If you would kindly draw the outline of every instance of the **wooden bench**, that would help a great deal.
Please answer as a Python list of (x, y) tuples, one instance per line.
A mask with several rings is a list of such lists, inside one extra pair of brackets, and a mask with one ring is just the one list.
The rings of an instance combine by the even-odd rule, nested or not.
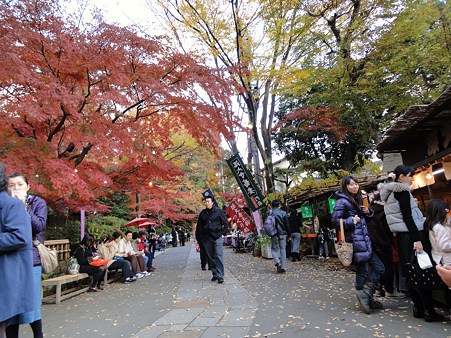
[(56, 293), (57, 294), (45, 297), (41, 297), (43, 303), (52, 303), (59, 304), (61, 301), (85, 292), (89, 289), (89, 287), (73, 288), (66, 290), (62, 294), (62, 285), (72, 282), (78, 281), (89, 278), (91, 277), (85, 273), (80, 273), (75, 275), (69, 275), (69, 274), (41, 281), (41, 296), (43, 293), (43, 287), (52, 286), (56, 286)]
[[(67, 290), (62, 291), (62, 286), (71, 282), (79, 281), (85, 279), (92, 277), (85, 273), (78, 273), (80, 274), (72, 275), (68, 274), (49, 279), (43, 280), (41, 283), (41, 296), (43, 295), (43, 287), (47, 287), (56, 286), (56, 291), (55, 295), (46, 296), (41, 298), (43, 303), (53, 303), (58, 304), (62, 301), (68, 298), (73, 297), (82, 293), (86, 292), (89, 288), (89, 286), (85, 287), (72, 288)], [(121, 277), (121, 270), (106, 271), (104, 279), (104, 286), (117, 280)]]
[[(90, 287), (73, 288), (63, 291), (62, 286), (71, 282), (80, 281), (89, 278), (88, 274), (83, 273), (75, 275), (65, 275), (43, 280), (41, 283), (41, 298), (43, 303), (54, 303), (58, 304), (63, 300), (87, 291)], [(56, 250), (58, 254), (58, 269), (54, 272), (59, 273), (65, 273), (67, 262), (70, 256), (70, 243), (69, 239), (62, 239), (58, 240), (46, 240), (44, 243), (48, 248)], [(44, 297), (43, 296), (43, 288), (54, 286), (56, 287), (56, 294)]]
[[(41, 298), (43, 303), (53, 303), (57, 304), (66, 299), (85, 292), (89, 289), (89, 286), (85, 287), (76, 287), (66, 290), (62, 290), (62, 286), (69, 283), (83, 280), (91, 277), (85, 273), (81, 273), (76, 275), (72, 275), (68, 274), (44, 280), (41, 283)], [(62, 239), (60, 240), (46, 240), (44, 244), (49, 248), (57, 250), (58, 256), (59, 267), (56, 272), (65, 273), (67, 261), (70, 259), (70, 241), (67, 239)], [(110, 271), (105, 272), (104, 284), (106, 285), (120, 278), (121, 275), (120, 270)], [(56, 286), (56, 294), (43, 297), (43, 287), (51, 287)]]

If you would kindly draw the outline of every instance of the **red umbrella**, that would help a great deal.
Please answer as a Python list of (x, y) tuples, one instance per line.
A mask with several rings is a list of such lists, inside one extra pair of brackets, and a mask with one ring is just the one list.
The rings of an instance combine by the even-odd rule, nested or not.
[(142, 223), (137, 226), (139, 228), (147, 228), (149, 224), (150, 225), (155, 226), (158, 224), (155, 222), (149, 221), (145, 221), (147, 222)]
[(136, 218), (125, 224), (126, 227), (133, 226), (138, 226), (144, 223), (149, 222), (150, 222), (150, 219), (148, 218)]

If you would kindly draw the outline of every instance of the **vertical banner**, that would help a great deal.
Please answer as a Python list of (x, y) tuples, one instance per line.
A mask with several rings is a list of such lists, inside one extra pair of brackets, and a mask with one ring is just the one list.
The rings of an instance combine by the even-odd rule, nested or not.
[(82, 209), (81, 212), (81, 220), (80, 218), (81, 226), (81, 239), (83, 239), (85, 231), (85, 210)]
[(254, 223), (248, 214), (240, 207), (236, 201), (232, 201), (229, 205), (225, 211), (228, 216), (232, 218), (232, 222), (236, 224), (243, 233), (246, 234), (251, 233), (255, 227)]
[(227, 163), (235, 177), (245, 198), (247, 204), (252, 211), (256, 211), (264, 206), (263, 200), (263, 196), (260, 190), (253, 180), (252, 176), (245, 166), (239, 154), (234, 154), (231, 158), (227, 160)]
[(261, 236), (262, 234), (261, 235), (262, 222), (260, 213), (258, 211), (254, 211), (256, 212), (253, 212), (254, 223), (255, 223), (258, 235)]

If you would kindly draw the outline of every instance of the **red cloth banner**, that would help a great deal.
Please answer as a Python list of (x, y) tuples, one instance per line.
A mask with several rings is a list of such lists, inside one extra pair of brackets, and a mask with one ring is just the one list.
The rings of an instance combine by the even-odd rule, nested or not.
[(231, 223), (236, 223), (238, 228), (245, 234), (251, 233), (255, 227), (254, 223), (248, 214), (240, 207), (236, 201), (232, 201), (229, 205), (225, 211), (228, 216), (232, 219)]

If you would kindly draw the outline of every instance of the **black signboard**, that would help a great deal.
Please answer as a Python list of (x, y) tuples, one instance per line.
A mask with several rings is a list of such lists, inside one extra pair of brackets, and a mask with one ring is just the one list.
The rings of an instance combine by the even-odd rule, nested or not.
[(253, 180), (252, 176), (244, 164), (239, 154), (236, 154), (226, 161), (227, 162), (239, 185), (249, 207), (253, 211), (257, 210), (264, 206), (263, 200), (263, 196), (260, 190)]

